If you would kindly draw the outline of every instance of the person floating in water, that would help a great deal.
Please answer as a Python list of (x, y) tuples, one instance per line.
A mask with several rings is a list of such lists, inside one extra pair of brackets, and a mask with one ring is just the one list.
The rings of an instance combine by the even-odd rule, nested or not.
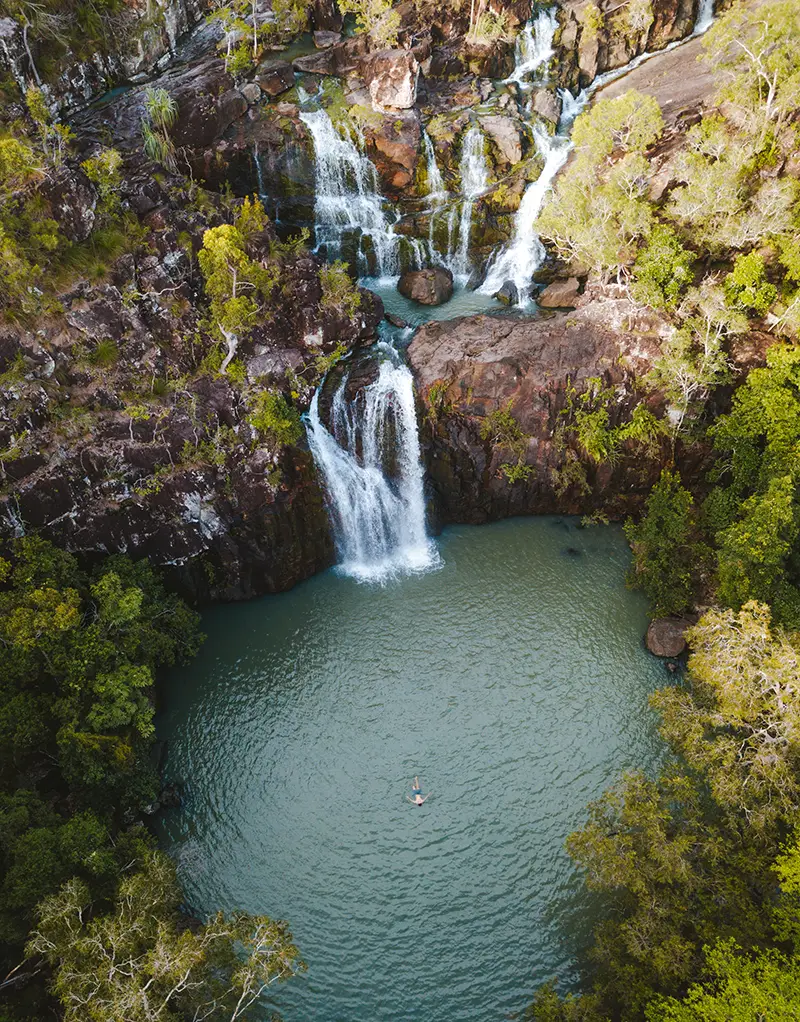
[(423, 797), (422, 795), (422, 791), (418, 776), (413, 779), (414, 780), (412, 788), (412, 797), (406, 796), (408, 801), (415, 805), (420, 806), (430, 797), (430, 793)]

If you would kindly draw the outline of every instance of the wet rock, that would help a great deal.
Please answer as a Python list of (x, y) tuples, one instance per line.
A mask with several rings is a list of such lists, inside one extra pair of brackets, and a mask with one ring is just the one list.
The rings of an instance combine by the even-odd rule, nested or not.
[(318, 30), (313, 33), (313, 38), (314, 46), (320, 50), (326, 49), (341, 41), (341, 33), (337, 31)]
[(483, 283), (486, 277), (487, 268), (485, 264), (472, 270), (466, 284), (466, 289), (470, 291), (477, 291)]
[(250, 106), (260, 101), (262, 97), (262, 91), (259, 85), (255, 81), (242, 86), (240, 91)]
[(546, 89), (538, 89), (533, 92), (532, 99), (532, 108), (541, 117), (553, 125), (557, 125), (561, 115), (562, 103), (560, 98), (554, 90)]
[(686, 648), (685, 632), (690, 625), (688, 620), (673, 616), (669, 616), (652, 620), (646, 633), (646, 644), (649, 651), (658, 657), (674, 658), (680, 655)]
[(417, 86), (420, 68), (416, 59), (410, 51), (398, 49), (380, 51), (366, 58), (362, 63), (362, 73), (368, 87), (373, 107), (377, 111), (410, 109), (415, 105), (417, 94)]
[(556, 280), (546, 286), (536, 299), (538, 306), (545, 308), (574, 308), (577, 304), (580, 288), (580, 281), (575, 277), (571, 277), (566, 280)]
[(262, 91), (274, 97), (291, 88), (294, 84), (294, 72), (292, 67), (289, 63), (281, 61), (275, 61), (267, 64), (261, 65), (256, 76), (256, 80)]
[(519, 300), (519, 295), (518, 290), (513, 281), (507, 279), (493, 297), (498, 301), (505, 305), (510, 306), (518, 304)]
[(391, 325), (399, 329), (404, 329), (408, 326), (408, 322), (402, 317), (390, 313), (386, 313), (385, 318)]
[(169, 808), (179, 808), (182, 802), (182, 797), (180, 787), (177, 783), (171, 782), (165, 786), (159, 795), (159, 801), (162, 807)]
[(512, 118), (504, 115), (489, 115), (478, 118), (481, 126), (495, 144), (503, 160), (507, 163), (513, 165), (520, 161), (522, 157), (522, 148), (520, 134), (517, 124)]
[(398, 291), (406, 297), (425, 305), (434, 306), (444, 304), (452, 297), (453, 289), (453, 276), (450, 270), (440, 267), (436, 267), (417, 271), (409, 271), (402, 275), (398, 283)]

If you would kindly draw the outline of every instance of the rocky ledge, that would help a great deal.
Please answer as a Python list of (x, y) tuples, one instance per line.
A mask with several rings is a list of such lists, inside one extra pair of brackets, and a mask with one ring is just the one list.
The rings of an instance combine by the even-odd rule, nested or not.
[[(420, 329), (407, 350), (417, 383), (423, 415), (423, 440), (435, 517), (441, 523), (478, 523), (514, 515), (537, 513), (584, 513), (601, 508), (607, 513), (623, 516), (640, 506), (670, 453), (666, 438), (646, 452), (624, 443), (617, 459), (596, 464), (580, 448), (571, 427), (574, 398), (596, 379), (608, 394), (608, 427), (628, 421), (635, 406), (643, 402), (657, 415), (663, 415), (663, 401), (657, 393), (644, 398), (638, 384), (651, 368), (666, 324), (653, 312), (635, 308), (625, 296), (585, 294), (577, 311), (541, 315), (534, 319), (482, 316), (428, 324)], [(521, 433), (511, 444), (486, 433), (490, 415), (509, 411)], [(509, 477), (507, 465), (523, 466)]]

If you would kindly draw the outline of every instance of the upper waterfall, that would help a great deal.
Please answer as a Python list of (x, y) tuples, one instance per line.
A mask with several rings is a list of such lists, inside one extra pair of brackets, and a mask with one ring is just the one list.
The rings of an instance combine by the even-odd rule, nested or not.
[(529, 20), (517, 37), (515, 45), (515, 69), (506, 82), (515, 82), (525, 87), (525, 79), (547, 63), (554, 55), (553, 41), (558, 25), (556, 10), (551, 8), (540, 12), (535, 19)]
[[(376, 168), (349, 135), (340, 133), (324, 110), (320, 109), (312, 112), (301, 112), (300, 117), (311, 133), (315, 151), (315, 223), (317, 248), (325, 247), (328, 257), (339, 258), (344, 255), (343, 244), (347, 241), (354, 245), (359, 275), (393, 276), (399, 272), (398, 238), (384, 211), (384, 201), (380, 191)], [(362, 243), (365, 236), (370, 239), (373, 259), (372, 265), (369, 252)]]
[(537, 148), (546, 161), (538, 179), (527, 187), (515, 217), (514, 234), (511, 241), (499, 254), (489, 267), (486, 278), (480, 289), (482, 293), (493, 294), (499, 290), (505, 281), (512, 280), (517, 288), (520, 305), (526, 303), (533, 275), (545, 257), (545, 250), (536, 230), (536, 222), (547, 194), (555, 177), (566, 161), (571, 149), (570, 139), (563, 135), (549, 136), (538, 124), (533, 130)]
[(381, 362), (377, 379), (362, 390), (350, 404), (345, 397), (346, 377), (335, 392), (331, 410), (331, 433), (322, 422), (319, 413), (319, 389), (313, 399), (306, 425), (310, 449), (322, 474), (328, 497), (341, 570), (362, 581), (380, 581), (397, 574), (425, 571), (437, 563), (436, 548), (426, 533), (423, 473), (411, 371), (395, 358)]

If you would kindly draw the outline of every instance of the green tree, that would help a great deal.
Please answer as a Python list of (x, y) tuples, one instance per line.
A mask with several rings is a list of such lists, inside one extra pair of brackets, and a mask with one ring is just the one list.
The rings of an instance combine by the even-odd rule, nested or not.
[(647, 1007), (646, 1022), (751, 1022), (762, 1019), (772, 1022), (794, 1022), (800, 1015), (800, 958), (790, 958), (771, 949), (752, 955), (745, 954), (734, 940), (721, 942), (706, 951), (703, 982), (692, 986), (685, 998), (679, 1001), (675, 999), (658, 1000)]
[(634, 564), (629, 576), (630, 584), (644, 590), (650, 603), (652, 612), (657, 616), (679, 613), (690, 607), (694, 590), (696, 574), (700, 566), (700, 550), (697, 544), (693, 497), (682, 485), (679, 474), (665, 469), (649, 495), (645, 513), (640, 522), (636, 523), (629, 519), (625, 525), (625, 533), (634, 552)]
[(217, 327), (227, 343), (228, 350), (219, 371), (224, 372), (236, 354), (239, 341), (255, 324), (263, 303), (271, 297), (278, 281), (278, 268), (262, 259), (254, 259), (248, 253), (248, 245), (256, 235), (266, 227), (266, 217), (260, 202), (246, 199), (234, 223), (222, 225), (205, 231), (198, 259), (210, 305), (211, 314)]
[(27, 946), (28, 957), (44, 959), (53, 970), (52, 991), (63, 1006), (65, 1022), (118, 1022), (119, 1018), (143, 1022), (170, 1022), (182, 1018), (221, 1020), (245, 1019), (272, 983), (288, 978), (304, 967), (285, 923), (237, 912), (227, 918), (220, 912), (198, 927), (187, 928), (178, 912), (181, 896), (172, 863), (162, 852), (150, 852), (139, 871), (123, 880), (112, 911), (106, 914), (91, 913), (91, 894), (83, 881), (71, 880), (40, 906), (36, 928)]
[(731, 306), (746, 312), (751, 311), (761, 315), (765, 315), (777, 297), (777, 288), (766, 280), (766, 269), (763, 257), (757, 252), (753, 251), (746, 255), (742, 254), (736, 258), (733, 269), (724, 280), (723, 286), (727, 300)]
[(649, 237), (654, 224), (652, 203), (648, 200), (649, 166), (643, 152), (660, 136), (664, 124), (656, 100), (631, 90), (617, 99), (600, 101), (576, 120), (572, 135), (578, 156), (561, 176), (550, 199), (544, 207), (537, 222), (537, 228), (542, 236), (551, 240), (562, 257), (592, 269), (605, 276), (622, 274), (635, 259), (639, 245)]
[(769, 0), (755, 7), (735, 4), (710, 30), (702, 42), (716, 73), (728, 79), (718, 98), (734, 106), (750, 132), (763, 141), (769, 132), (777, 133), (800, 106), (800, 74), (796, 57), (800, 49), (800, 25), (794, 0)]
[(677, 687), (661, 690), (653, 699), (662, 715), (662, 731), (669, 742), (704, 778), (719, 808), (735, 817), (745, 818), (751, 828), (769, 828), (782, 818), (793, 819), (800, 793), (800, 703), (795, 696), (800, 670), (800, 652), (792, 635), (772, 623), (769, 608), (752, 600), (739, 611), (710, 609), (686, 635), (692, 650), (688, 665), (693, 684), (692, 691)]
[(354, 13), (359, 31), (368, 33), (378, 48), (392, 47), (397, 44), (398, 32), (401, 24), (400, 13), (394, 9), (392, 0), (339, 0), (338, 6), (342, 14)]
[(286, 400), (282, 394), (267, 390), (262, 390), (256, 395), (252, 410), (248, 418), (250, 423), (263, 439), (280, 446), (297, 444), (304, 435), (303, 427), (297, 409)]
[(660, 309), (674, 309), (693, 278), (691, 267), (695, 256), (684, 247), (672, 229), (662, 225), (656, 225), (644, 247), (639, 251), (634, 266), (631, 294), (636, 301)]

